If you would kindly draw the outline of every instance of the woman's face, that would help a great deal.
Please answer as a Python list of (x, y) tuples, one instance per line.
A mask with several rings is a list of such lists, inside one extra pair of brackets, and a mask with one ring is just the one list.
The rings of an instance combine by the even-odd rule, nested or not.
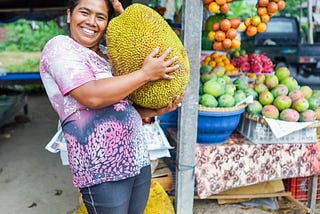
[(78, 5), (74, 9), (72, 15), (68, 8), (67, 15), (67, 21), (70, 25), (70, 34), (73, 39), (82, 45), (96, 51), (98, 48), (99, 43), (101, 39), (104, 35), (107, 27), (108, 21), (108, 9), (105, 0), (80, 0)]

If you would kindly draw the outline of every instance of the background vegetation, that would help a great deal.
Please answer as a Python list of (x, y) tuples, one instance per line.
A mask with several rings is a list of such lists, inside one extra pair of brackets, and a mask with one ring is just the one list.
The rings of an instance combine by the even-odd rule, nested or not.
[[(7, 29), (6, 41), (0, 43), (0, 57), (0, 61), (8, 72), (33, 72), (38, 71), (39, 67), (39, 59), (40, 53), (46, 42), (54, 36), (60, 34), (66, 34), (66, 30), (55, 21), (54, 20), (46, 22), (36, 21), (29, 21), (22, 19), (12, 23), (5, 24), (1, 25)], [(8, 56), (13, 57), (9, 60)], [(29, 56), (30, 58), (24, 57)]]

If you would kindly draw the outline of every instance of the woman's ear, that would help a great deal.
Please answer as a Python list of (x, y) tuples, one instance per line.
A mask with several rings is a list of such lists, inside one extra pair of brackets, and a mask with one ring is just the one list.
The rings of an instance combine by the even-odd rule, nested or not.
[(67, 23), (70, 24), (71, 17), (71, 13), (70, 9), (67, 9)]

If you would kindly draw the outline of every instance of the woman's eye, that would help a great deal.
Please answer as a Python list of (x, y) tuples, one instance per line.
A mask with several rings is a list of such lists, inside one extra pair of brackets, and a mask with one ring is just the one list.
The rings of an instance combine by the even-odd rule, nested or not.
[(97, 19), (101, 21), (107, 20), (106, 19), (106, 17), (104, 16), (98, 16)]
[(82, 15), (87, 16), (88, 14), (88, 12), (86, 11), (80, 11), (80, 12)]

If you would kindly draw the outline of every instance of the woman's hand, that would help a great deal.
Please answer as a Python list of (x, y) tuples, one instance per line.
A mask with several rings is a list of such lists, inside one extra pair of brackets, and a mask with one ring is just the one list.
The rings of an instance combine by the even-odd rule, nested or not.
[(157, 58), (156, 56), (159, 52), (160, 51), (159, 47), (156, 47), (144, 60), (141, 70), (146, 76), (149, 80), (150, 81), (152, 81), (160, 79), (173, 79), (173, 77), (169, 75), (171, 74), (169, 73), (173, 72), (179, 68), (178, 64), (174, 65), (178, 58), (177, 56), (171, 58), (166, 60), (167, 56), (168, 57), (172, 50), (171, 48), (168, 48), (161, 56)]
[(179, 96), (177, 96), (175, 100), (167, 106), (163, 108), (159, 109), (156, 110), (156, 115), (158, 116), (175, 110), (182, 105), (181, 104), (181, 103), (183, 99), (184, 95), (184, 93)]
[(184, 95), (184, 93), (183, 93), (179, 96), (177, 96), (175, 100), (167, 106), (163, 108), (157, 109), (153, 109), (145, 108), (137, 106), (136, 107), (137, 110), (142, 118), (146, 118), (158, 116), (175, 110), (182, 105), (181, 104), (181, 103), (183, 99)]
[(122, 4), (118, 1), (120, 0), (111, 0), (111, 2), (115, 11), (120, 14), (124, 11)]

